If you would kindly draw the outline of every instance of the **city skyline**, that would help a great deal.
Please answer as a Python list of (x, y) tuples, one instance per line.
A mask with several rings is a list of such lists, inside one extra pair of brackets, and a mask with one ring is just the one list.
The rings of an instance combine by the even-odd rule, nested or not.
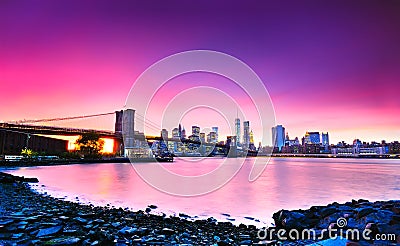
[[(169, 55), (186, 50), (206, 49), (224, 52), (244, 61), (260, 76), (269, 92), (275, 109), (276, 123), (285, 125), (291, 136), (302, 136), (306, 131), (318, 130), (331, 133), (330, 140), (333, 144), (342, 140), (349, 142), (358, 138), (366, 141), (395, 140), (400, 139), (400, 103), (397, 94), (400, 88), (400, 63), (399, 4), (394, 2), (335, 1), (322, 3), (317, 1), (290, 4), (267, 2), (254, 6), (235, 3), (228, 5), (221, 3), (191, 5), (187, 3), (163, 3), (156, 7), (143, 3), (135, 4), (127, 2), (111, 3), (100, 1), (96, 5), (79, 2), (64, 2), (44, 1), (22, 5), (12, 2), (3, 3), (0, 13), (1, 33), (0, 58), (0, 96), (2, 104), (0, 121), (49, 118), (107, 112), (122, 108), (132, 83), (148, 66)], [(177, 81), (176, 87), (183, 90), (203, 83), (224, 90), (235, 96), (240, 105), (247, 105), (246, 99), (223, 78), (198, 75), (189, 80)], [(65, 125), (89, 128), (113, 129), (113, 117), (102, 120), (73, 121)], [(161, 93), (159, 97), (170, 98), (175, 94), (171, 88)], [(185, 124), (202, 124), (202, 119), (183, 119)], [(260, 127), (254, 126), (255, 143), (259, 142)], [(162, 109), (156, 107), (153, 112), (159, 113)], [(223, 119), (209, 124), (221, 123)]]

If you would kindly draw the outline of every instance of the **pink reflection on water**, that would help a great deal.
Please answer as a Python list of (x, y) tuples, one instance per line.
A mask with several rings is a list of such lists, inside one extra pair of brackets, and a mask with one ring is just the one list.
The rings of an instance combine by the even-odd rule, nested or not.
[[(130, 164), (84, 164), (64, 166), (22, 168), (8, 171), (20, 175), (38, 177), (47, 192), (58, 197), (68, 196), (72, 201), (77, 196), (84, 202), (90, 202), (100, 205), (112, 204), (116, 206), (129, 207), (136, 210), (143, 209), (150, 204), (158, 205), (158, 211), (170, 214), (182, 212), (190, 215), (211, 216), (223, 220), (227, 219), (220, 213), (228, 213), (239, 222), (251, 224), (258, 224), (253, 221), (243, 218), (248, 216), (256, 218), (265, 223), (270, 223), (273, 212), (283, 209), (306, 209), (313, 205), (326, 205), (334, 201), (343, 202), (361, 198), (372, 200), (387, 200), (400, 198), (400, 160), (378, 160), (334, 159), (276, 158), (271, 160), (261, 177), (254, 182), (248, 182), (248, 176), (252, 161), (246, 162), (238, 174), (227, 184), (214, 192), (202, 196), (192, 197), (179, 197), (166, 194), (151, 187), (138, 176)], [(206, 169), (211, 169), (217, 167), (218, 159), (210, 158), (200, 162), (188, 162), (177, 159), (174, 163), (168, 164), (168, 168), (175, 172), (195, 174), (201, 174)], [(148, 163), (147, 165), (155, 165), (155, 163)]]

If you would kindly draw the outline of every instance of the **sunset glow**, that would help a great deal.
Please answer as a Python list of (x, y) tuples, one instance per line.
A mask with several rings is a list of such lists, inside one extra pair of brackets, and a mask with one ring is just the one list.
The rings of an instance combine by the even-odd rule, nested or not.
[[(271, 96), (275, 110), (277, 123), (285, 125), (291, 137), (303, 137), (306, 131), (329, 131), (332, 144), (342, 140), (350, 142), (356, 137), (366, 141), (396, 140), (400, 139), (400, 101), (397, 94), (400, 89), (400, 39), (399, 30), (400, 16), (397, 8), (375, 1), (295, 2), (288, 4), (277, 2), (254, 5), (213, 3), (211, 7), (199, 4), (195, 7), (188, 3), (170, 3), (156, 9), (145, 3), (122, 2), (114, 3), (99, 1), (96, 5), (73, 1), (76, 5), (55, 1), (28, 2), (21, 6), (18, 2), (8, 1), (0, 10), (1, 35), (0, 56), (0, 96), (2, 104), (0, 119), (4, 121), (27, 119), (37, 119), (109, 112), (122, 109), (129, 91), (136, 78), (152, 64), (165, 57), (184, 50), (203, 49), (220, 51), (234, 56), (248, 64), (262, 79)], [(73, 121), (75, 127), (114, 130), (114, 116)], [(205, 82), (225, 89), (230, 86), (227, 82), (212, 80)], [(194, 80), (188, 80), (180, 87), (191, 87), (199, 82)], [(201, 121), (194, 118), (192, 122), (184, 122), (188, 125)], [(255, 129), (255, 139), (259, 139), (259, 132)], [(172, 95), (172, 91), (165, 91), (166, 96)]]
[(109, 153), (113, 153), (114, 144), (114, 140), (109, 138), (102, 138), (100, 139), (104, 141), (103, 150), (101, 152), (106, 154)]

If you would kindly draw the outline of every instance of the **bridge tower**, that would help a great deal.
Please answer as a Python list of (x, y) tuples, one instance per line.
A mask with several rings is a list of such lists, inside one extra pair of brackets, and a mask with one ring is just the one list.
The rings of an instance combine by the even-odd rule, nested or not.
[(123, 110), (119, 110), (121, 111), (115, 111), (115, 117), (116, 115), (115, 122), (115, 133), (116, 137), (114, 139), (114, 146), (113, 153), (115, 153), (118, 155), (123, 155), (122, 150), (123, 152), (124, 146), (122, 136), (122, 128), (123, 114)]
[(123, 114), (123, 110), (119, 110), (121, 111), (115, 111), (116, 118), (115, 123), (115, 133), (120, 134), (122, 134), (122, 128)]
[(122, 116), (122, 130), (124, 146), (124, 155), (125, 157), (129, 156), (129, 153), (134, 149), (135, 145), (135, 133), (134, 129), (135, 123), (135, 110), (131, 109), (127, 109), (123, 111)]

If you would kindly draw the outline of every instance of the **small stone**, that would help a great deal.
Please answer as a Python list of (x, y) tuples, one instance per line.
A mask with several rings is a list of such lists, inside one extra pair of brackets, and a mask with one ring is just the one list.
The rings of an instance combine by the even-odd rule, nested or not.
[(16, 234), (12, 234), (12, 239), (17, 239), (21, 238), (24, 234), (22, 233), (18, 233)]
[(252, 243), (252, 241), (250, 240), (244, 240), (240, 242), (240, 245), (251, 245)]
[(118, 232), (124, 235), (129, 235), (135, 233), (138, 229), (134, 227), (125, 227), (120, 230)]
[(164, 235), (159, 235), (158, 234), (157, 239), (161, 240), (165, 240), (166, 238), (166, 236)]
[(75, 245), (79, 243), (81, 239), (80, 238), (72, 237), (69, 237), (65, 238), (59, 238), (53, 239), (47, 242), (46, 243), (46, 244), (53, 245)]
[(82, 224), (88, 223), (87, 222), (87, 220), (83, 218), (79, 217), (75, 217), (77, 218), (74, 218), (74, 221), (78, 222)]
[(171, 229), (167, 228), (163, 228), (162, 230), (162, 234), (167, 235), (171, 235), (175, 234), (175, 231)]
[(250, 235), (244, 234), (240, 234), (239, 237), (241, 240), (246, 239), (250, 239), (251, 238)]
[(115, 222), (111, 224), (114, 228), (116, 228), (120, 226), (122, 224), (119, 222)]

